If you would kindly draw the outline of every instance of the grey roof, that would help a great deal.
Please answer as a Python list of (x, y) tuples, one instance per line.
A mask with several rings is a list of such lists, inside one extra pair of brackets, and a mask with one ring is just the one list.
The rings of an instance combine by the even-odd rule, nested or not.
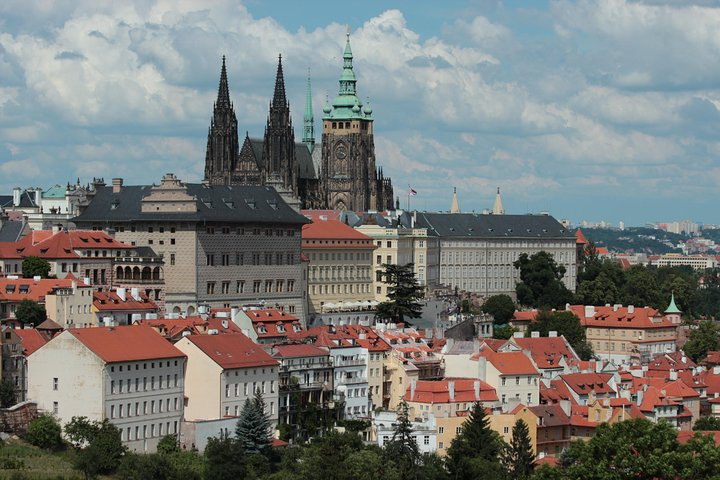
[(180, 212), (176, 213), (156, 212), (141, 212), (141, 199), (151, 193), (152, 186), (122, 186), (120, 193), (113, 193), (112, 186), (99, 187), (96, 194), (86, 209), (72, 220), (79, 226), (87, 224), (100, 222), (108, 224), (121, 222), (144, 221), (186, 221), (213, 222), (305, 224), (311, 222), (291, 208), (272, 187), (260, 186), (209, 186), (201, 184), (185, 184), (188, 195), (194, 197), (197, 205), (197, 212)]
[(256, 138), (250, 138), (250, 144), (252, 148), (258, 167), (258, 169), (262, 169), (264, 160), (263, 158), (264, 144), (264, 140)]
[(19, 240), (22, 234), (24, 222), (20, 221), (5, 221), (0, 224), (0, 242), (14, 242)]
[[(301, 142), (295, 142), (295, 149), (296, 159), (298, 166), (299, 178), (308, 179), (316, 179), (317, 177), (316, 167), (313, 161), (312, 155), (305, 144)], [(250, 137), (250, 143), (259, 169), (263, 168), (264, 139)]]
[[(35, 200), (34, 193), (24, 190), (20, 196), (20, 201), (19, 208), (26, 208), (37, 207)], [(9, 195), (0, 195), (0, 207), (13, 207), (13, 194)]]
[[(542, 214), (538, 215), (490, 215), (466, 213), (467, 214), (433, 213), (416, 212), (415, 228), (428, 228), (428, 233), (442, 237), (511, 238), (574, 238), (574, 234), (569, 231), (551, 216)], [(402, 221), (406, 222), (409, 217), (404, 216)]]

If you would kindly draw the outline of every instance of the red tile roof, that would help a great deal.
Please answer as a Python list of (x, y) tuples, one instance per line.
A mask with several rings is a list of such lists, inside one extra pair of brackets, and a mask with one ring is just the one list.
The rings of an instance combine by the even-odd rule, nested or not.
[(538, 371), (535, 367), (530, 359), (522, 352), (495, 352), (489, 348), (482, 346), (480, 352), (474, 354), (469, 358), (472, 360), (477, 360), (481, 357), (485, 357), (489, 363), (490, 363), (498, 370), (501, 375), (539, 375)]
[(541, 369), (552, 369), (561, 368), (559, 363), (562, 358), (566, 358), (569, 361), (573, 360), (578, 361), (579, 359), (569, 348), (563, 336), (559, 337), (520, 338), (513, 338), (509, 340), (515, 343), (523, 350), (528, 350), (537, 367)]
[(29, 356), (42, 346), (48, 341), (46, 337), (36, 329), (15, 329), (13, 330), (21, 339), (21, 345), (26, 356)]
[[(216, 318), (210, 317), (206, 319), (199, 316), (184, 317), (186, 318), (172, 319), (163, 318), (159, 319), (146, 319), (135, 321), (136, 324), (149, 326), (165, 337), (171, 339), (176, 339), (186, 331), (194, 335), (199, 335), (206, 334), (211, 330), (216, 330), (220, 333), (242, 333), (242, 330), (229, 319)], [(223, 327), (223, 320), (227, 320), (227, 327)]]
[(614, 394), (618, 393), (607, 383), (612, 379), (612, 374), (588, 373), (576, 373), (574, 374), (564, 374), (559, 377), (567, 384), (570, 389), (580, 395), (586, 395), (593, 391), (597, 394)]
[(527, 408), (536, 416), (543, 419), (542, 426), (546, 427), (570, 425), (570, 419), (560, 405), (540, 405)]
[(329, 356), (328, 350), (317, 346), (304, 344), (289, 344), (285, 345), (275, 345), (272, 349), (272, 357), (298, 357), (321, 356)]
[[(273, 308), (268, 308), (264, 309), (250, 309), (241, 311), (250, 319), (254, 330), (258, 338), (268, 338), (279, 337), (286, 338), (290, 334), (303, 331), (299, 318), (282, 310)], [(212, 311), (216, 314), (220, 309)]]
[(67, 332), (75, 337), (104, 361), (108, 363), (185, 357), (186, 356), (149, 326), (139, 325), (124, 326), (68, 329)]
[(256, 366), (260, 367), (265, 366), (276, 366), (280, 363), (273, 358), (264, 350), (258, 345), (241, 333), (234, 334), (214, 335), (192, 335), (186, 338), (201, 350), (211, 359), (224, 369), (246, 368)]
[(576, 244), (585, 245), (589, 243), (582, 231), (578, 228), (575, 233), (576, 239)]
[(648, 307), (634, 307), (634, 312), (629, 312), (629, 307), (618, 307), (616, 311), (613, 306), (598, 306), (594, 307), (594, 315), (589, 317), (585, 317), (585, 306), (581, 305), (572, 305), (569, 309), (579, 317), (583, 326), (588, 327), (623, 328), (635, 329), (642, 328), (665, 328), (677, 326), (662, 316), (658, 310)]
[[(312, 224), (303, 225), (302, 230), (303, 248), (348, 248), (348, 246), (374, 249), (375, 247), (372, 238), (338, 220), (330, 219), (326, 220), (314, 219)], [(337, 242), (337, 240), (346, 241), (352, 240), (350, 244)], [(308, 243), (314, 239), (315, 243)], [(318, 240), (324, 242), (319, 244)]]
[[(494, 388), (485, 382), (481, 380), (457, 378), (434, 381), (420, 380), (416, 381), (414, 391), (411, 385), (407, 386), (404, 399), (409, 402), (428, 403), (435, 404), (442, 403), (465, 402), (494, 402), (498, 400), (497, 394)], [(450, 386), (452, 382), (454, 390), (454, 397), (450, 396)]]
[(531, 322), (535, 321), (539, 310), (531, 310), (529, 311), (515, 311), (512, 321), (517, 322), (525, 322), (523, 321)]
[[(71, 288), (74, 280), (68, 278), (62, 279), (45, 279), (35, 280), (31, 278), (20, 278), (16, 279), (0, 278), (0, 301), (13, 302), (19, 302), (23, 300), (31, 300), (37, 302), (44, 302), (46, 295), (50, 294), (57, 288)], [(75, 282), (78, 287), (88, 287), (81, 282)]]
[(649, 387), (644, 391), (643, 400), (639, 408), (644, 412), (651, 412), (658, 406), (679, 406), (679, 404), (672, 400), (661, 390), (655, 387)]
[(35, 230), (15, 243), (17, 251), (22, 257), (33, 256), (55, 259), (60, 258), (76, 258), (80, 256), (75, 252), (81, 250), (116, 249), (132, 249), (133, 247), (117, 240), (102, 231), (72, 230), (68, 231), (62, 230), (55, 233), (51, 231), (39, 231)]
[(120, 310), (130, 310), (135, 311), (139, 310), (152, 312), (158, 309), (157, 305), (143, 292), (139, 292), (139, 296), (140, 300), (136, 300), (128, 290), (124, 302), (115, 291), (112, 292), (93, 292), (93, 306), (100, 312), (104, 312)]

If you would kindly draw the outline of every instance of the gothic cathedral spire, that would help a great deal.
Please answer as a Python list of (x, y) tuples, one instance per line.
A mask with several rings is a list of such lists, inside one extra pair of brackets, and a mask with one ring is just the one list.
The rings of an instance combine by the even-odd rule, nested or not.
[(294, 133), (291, 120), (289, 104), (286, 97), (281, 55), (279, 55), (274, 92), (270, 107), (264, 138), (263, 166), (266, 174), (266, 181), (280, 181), (284, 187), (292, 189), (298, 177), (298, 171), (295, 153)]
[(223, 55), (220, 79), (218, 90), (218, 96), (214, 106), (213, 115), (208, 134), (205, 167), (205, 181), (214, 184), (225, 184), (230, 183), (231, 173), (236, 166), (239, 150), (237, 128), (237, 120), (230, 97), (225, 60)]
[(308, 73), (306, 92), (306, 100), (304, 118), (303, 135), (302, 142), (307, 146), (308, 150), (312, 153), (315, 144), (314, 131), (314, 119), (312, 109), (312, 105), (311, 82), (309, 68)]

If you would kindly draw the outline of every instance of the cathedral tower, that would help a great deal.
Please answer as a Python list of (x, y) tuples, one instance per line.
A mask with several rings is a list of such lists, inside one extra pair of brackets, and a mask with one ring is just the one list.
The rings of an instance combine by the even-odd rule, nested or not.
[(223, 55), (220, 80), (217, 99), (214, 105), (213, 115), (209, 129), (207, 143), (204, 180), (212, 184), (231, 184), (231, 174), (235, 168), (239, 152), (237, 126), (237, 119), (230, 99), (225, 60)]
[(284, 188), (292, 190), (297, 195), (297, 183), (298, 172), (295, 151), (294, 131), (292, 126), (289, 105), (286, 97), (281, 55), (279, 56), (274, 93), (271, 103), (264, 136), (263, 166), (266, 176), (266, 181), (271, 180), (276, 181), (280, 180)]
[[(327, 208), (345, 210), (366, 211), (372, 209), (382, 210), (393, 206), (385, 205), (387, 197), (392, 199), (391, 184), (380, 177), (375, 164), (372, 109), (368, 105), (364, 107), (357, 95), (355, 75), (353, 69), (353, 58), (348, 32), (343, 57), (343, 69), (339, 81), (339, 93), (332, 103), (324, 106), (322, 144), (322, 170), (321, 189)], [(390, 192), (385, 191), (390, 187)]]

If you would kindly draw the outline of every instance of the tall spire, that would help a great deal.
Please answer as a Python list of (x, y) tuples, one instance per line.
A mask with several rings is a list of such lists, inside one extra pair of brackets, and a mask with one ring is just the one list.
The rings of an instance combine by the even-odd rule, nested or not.
[(308, 68), (308, 74), (306, 92), (306, 100), (304, 118), (303, 136), (302, 141), (307, 147), (310, 152), (312, 153), (315, 144), (314, 131), (314, 121), (312, 109), (312, 101), (311, 86), (310, 71)]
[(228, 83), (226, 67), (226, 58), (223, 54), (222, 60), (222, 64), (220, 80), (218, 90), (218, 95), (216, 103), (216, 106), (220, 108), (227, 108), (231, 107)]
[(275, 89), (273, 98), (272, 102), (273, 106), (280, 107), (285, 106), (287, 102), (286, 97), (284, 79), (282, 67), (282, 58), (281, 53), (279, 56), (276, 76)]
[(667, 314), (680, 314), (681, 312), (679, 308), (677, 306), (675, 302), (674, 295), (674, 290), (671, 294), (671, 300), (669, 305), (665, 311), (664, 313)]
[(363, 105), (357, 95), (356, 83), (357, 83), (353, 68), (353, 55), (350, 44), (350, 34), (349, 29), (346, 35), (346, 43), (343, 55), (343, 69), (339, 81), (339, 89), (337, 97), (333, 100), (331, 109), (324, 109), (324, 118), (328, 119), (332, 118), (345, 120), (354, 119), (372, 120), (372, 110), (366, 112), (362, 109)]
[(492, 212), (493, 215), (504, 215), (505, 211), (503, 205), (500, 192), (500, 188), (498, 186), (496, 197), (493, 205)]
[(457, 194), (456, 189), (454, 186), (453, 193), (452, 202), (450, 212), (452, 214), (462, 213), (460, 209)]

